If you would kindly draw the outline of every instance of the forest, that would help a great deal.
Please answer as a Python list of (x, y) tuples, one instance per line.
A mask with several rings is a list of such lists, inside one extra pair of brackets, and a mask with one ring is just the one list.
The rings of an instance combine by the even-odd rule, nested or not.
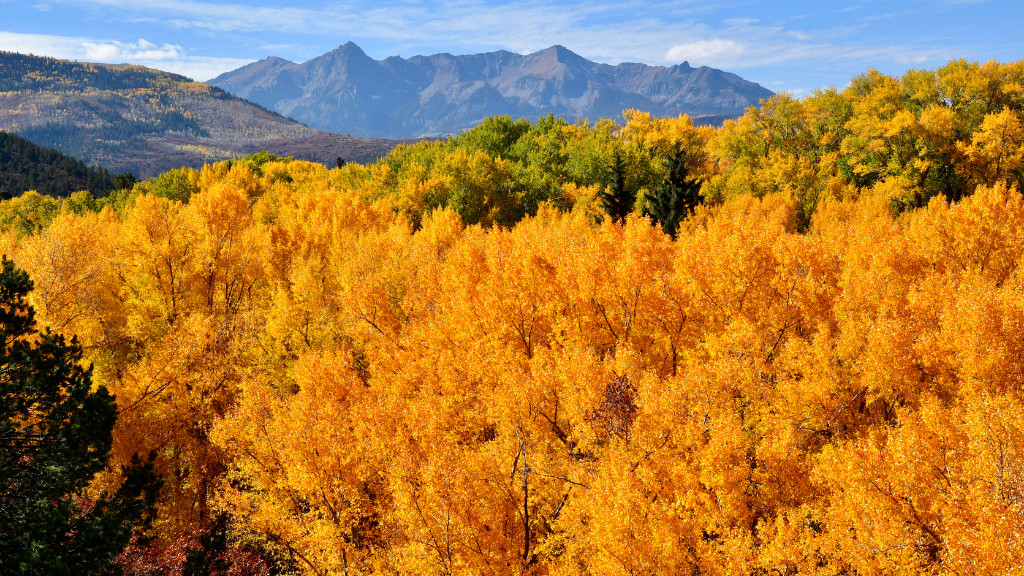
[[(171, 171), (98, 198), (84, 191), (60, 200), (31, 191), (0, 203), (0, 250), (31, 278), (32, 291), (20, 284), (40, 326), (74, 341), (95, 390), (109, 391), (117, 408), (106, 462), (75, 495), (85, 514), (144, 472), (160, 477), (159, 497), (129, 514), (138, 527), (125, 549), (96, 570), (140, 575), (397, 574), (664, 575), (1024, 574), (1024, 196), (1024, 63), (956, 62), (895, 77), (868, 70), (842, 90), (823, 90), (801, 99), (779, 95), (718, 128), (628, 111), (621, 120), (571, 123), (551, 116), (534, 123), (497, 116), (449, 140), (403, 145), (376, 163), (329, 166), (263, 154)], [(138, 498), (158, 484), (136, 483)]]
[(35, 190), (51, 197), (66, 197), (74, 192), (84, 190), (95, 196), (100, 196), (115, 188), (113, 179), (105, 169), (88, 166), (83, 162), (54, 150), (35, 145), (30, 141), (11, 133), (0, 131), (0, 197), (7, 199), (29, 190)]

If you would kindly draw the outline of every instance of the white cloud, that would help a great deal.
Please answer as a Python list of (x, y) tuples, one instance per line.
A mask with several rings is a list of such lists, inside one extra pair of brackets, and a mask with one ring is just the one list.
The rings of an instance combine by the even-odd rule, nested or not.
[(895, 61), (901, 64), (914, 65), (918, 65), (927, 62), (931, 59), (929, 56), (922, 54), (907, 54), (905, 55), (900, 55), (895, 57)]
[(197, 80), (206, 80), (249, 63), (252, 60), (235, 58), (217, 58), (189, 56), (181, 46), (170, 44), (157, 45), (143, 38), (133, 42), (65, 36), (28, 34), (0, 31), (0, 49), (10, 51), (65, 59), (104, 63), (126, 63), (137, 64), (184, 75)]
[(91, 61), (102, 62), (117, 62), (121, 51), (116, 45), (109, 43), (102, 43), (84, 42), (82, 45), (84, 59)]
[(714, 66), (732, 62), (745, 53), (746, 49), (741, 43), (730, 40), (716, 39), (672, 46), (667, 52), (665, 56), (667, 60), (678, 61), (685, 60)]
[(179, 60), (186, 58), (182, 46), (167, 44), (158, 46), (144, 39), (140, 39), (136, 42), (102, 41), (83, 41), (81, 45), (84, 52), (84, 59), (99, 62), (133, 62)]

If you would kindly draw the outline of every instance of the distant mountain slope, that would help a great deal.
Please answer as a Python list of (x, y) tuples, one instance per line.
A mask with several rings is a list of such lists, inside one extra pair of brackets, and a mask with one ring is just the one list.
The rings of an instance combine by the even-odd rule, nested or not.
[(559, 45), (533, 54), (522, 55), (504, 51), (462, 56), (447, 54), (373, 60), (351, 41), (333, 51), (300, 64), (272, 56), (212, 79), (211, 84), (316, 128), (355, 135), (400, 138), (443, 135), (470, 128), (487, 116), (507, 114), (532, 120), (549, 113), (569, 118), (621, 118), (621, 111), (632, 107), (659, 115), (718, 116), (713, 121), (739, 114), (773, 92), (733, 74), (706, 67), (693, 69), (687, 63), (667, 68), (628, 63), (613, 66), (592, 62)]
[(0, 128), (114, 172), (130, 172), (143, 179), (171, 168), (220, 160), (265, 149), (275, 154), (333, 164), (337, 157), (353, 160), (367, 160), (387, 153), (397, 143), (380, 139), (368, 140), (319, 131), (255, 106), (208, 84), (195, 82), (181, 76), (137, 66), (79, 63), (0, 51)]
[(81, 161), (63, 154), (58, 151), (40, 146), (16, 135), (0, 131), (0, 197), (5, 198), (19, 195), (28, 190), (36, 190), (46, 195), (62, 197), (81, 190), (87, 190), (97, 196), (113, 188), (113, 179), (106, 170), (90, 167)]

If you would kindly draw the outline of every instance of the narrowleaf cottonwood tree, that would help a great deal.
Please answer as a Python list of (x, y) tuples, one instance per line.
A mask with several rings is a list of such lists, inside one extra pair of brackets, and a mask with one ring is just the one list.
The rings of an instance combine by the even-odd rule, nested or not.
[(107, 465), (117, 411), (114, 399), (102, 385), (93, 391), (90, 372), (79, 364), (83, 353), (75, 338), (68, 344), (60, 334), (36, 331), (34, 310), (24, 299), (33, 286), (29, 276), (4, 257), (0, 266), (0, 574), (97, 574), (109, 568), (131, 537), (134, 527), (150, 516), (160, 484), (150, 463), (142, 464), (137, 457), (123, 471), (125, 478), (119, 490), (90, 500), (84, 492), (91, 479)]

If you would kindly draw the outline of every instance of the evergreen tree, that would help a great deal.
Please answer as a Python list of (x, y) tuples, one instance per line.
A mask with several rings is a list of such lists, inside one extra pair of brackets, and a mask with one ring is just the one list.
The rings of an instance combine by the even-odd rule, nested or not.
[(668, 176), (648, 197), (648, 206), (644, 213), (661, 225), (664, 232), (675, 238), (678, 230), (679, 223), (691, 213), (703, 200), (700, 191), (701, 186), (698, 180), (690, 178), (686, 152), (679, 143), (675, 143), (672, 155), (668, 159)]
[(622, 221), (632, 212), (636, 199), (636, 193), (627, 187), (625, 176), (626, 167), (620, 151), (616, 148), (609, 170), (609, 177), (606, 188), (600, 196), (605, 213), (616, 222)]
[(134, 175), (130, 173), (121, 173), (113, 177), (113, 185), (115, 190), (131, 190), (138, 181)]
[(28, 276), (4, 256), (0, 265), (0, 574), (96, 574), (108, 570), (130, 539), (135, 526), (142, 524), (150, 518), (160, 484), (150, 463), (142, 464), (137, 457), (130, 466), (123, 469), (124, 481), (118, 491), (89, 500), (84, 491), (93, 477), (107, 465), (117, 411), (114, 399), (103, 386), (92, 389), (91, 370), (81, 367), (82, 350), (74, 338), (68, 344), (61, 335), (36, 329), (33, 309), (24, 299), (34, 286)]

